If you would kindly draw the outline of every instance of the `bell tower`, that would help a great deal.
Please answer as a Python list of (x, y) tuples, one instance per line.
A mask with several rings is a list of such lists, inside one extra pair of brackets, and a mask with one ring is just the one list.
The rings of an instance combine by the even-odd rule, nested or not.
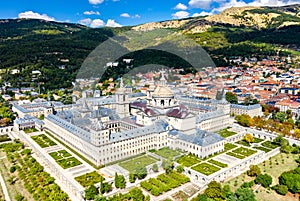
[(117, 113), (121, 118), (126, 117), (130, 115), (129, 110), (129, 102), (128, 95), (124, 86), (123, 79), (124, 78), (121, 78), (120, 83), (120, 87), (117, 89), (115, 94), (116, 98), (116, 111)]

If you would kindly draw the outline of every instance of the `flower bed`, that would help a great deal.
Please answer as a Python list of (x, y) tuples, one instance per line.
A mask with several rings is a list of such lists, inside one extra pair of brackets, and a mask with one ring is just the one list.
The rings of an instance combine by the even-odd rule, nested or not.
[(190, 154), (188, 155), (184, 155), (177, 159), (176, 162), (184, 166), (189, 167), (196, 164), (201, 162), (201, 160), (197, 157)]
[(231, 151), (234, 153), (239, 154), (247, 157), (256, 153), (257, 153), (257, 151), (249, 149), (242, 147), (240, 147)]
[(76, 177), (75, 180), (80, 183), (84, 188), (85, 186), (85, 188), (105, 180), (102, 176), (95, 171), (90, 173), (89, 173)]
[(208, 160), (208, 162), (218, 166), (222, 168), (224, 168), (228, 167), (228, 165), (212, 159), (210, 160)]
[(213, 165), (211, 165), (207, 163), (201, 163), (197, 165), (192, 167), (192, 169), (201, 173), (205, 175), (210, 175), (220, 170), (220, 168)]
[(44, 134), (41, 135), (33, 136), (31, 137), (39, 146), (43, 148), (47, 147), (54, 146), (57, 144), (51, 140)]

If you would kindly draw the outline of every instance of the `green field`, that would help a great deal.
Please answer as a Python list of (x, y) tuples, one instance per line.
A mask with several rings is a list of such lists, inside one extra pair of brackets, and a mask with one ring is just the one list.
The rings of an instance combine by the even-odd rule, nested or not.
[(120, 166), (125, 169), (129, 171), (130, 172), (135, 172), (138, 168), (143, 167), (145, 167), (154, 163), (157, 162), (157, 159), (154, 158), (149, 156), (141, 156), (136, 158), (135, 158), (119, 163), (119, 167)]
[(228, 130), (228, 128), (224, 128), (226, 129), (222, 129), (216, 132), (219, 134), (223, 137), (226, 138), (236, 134), (238, 133), (231, 131)]

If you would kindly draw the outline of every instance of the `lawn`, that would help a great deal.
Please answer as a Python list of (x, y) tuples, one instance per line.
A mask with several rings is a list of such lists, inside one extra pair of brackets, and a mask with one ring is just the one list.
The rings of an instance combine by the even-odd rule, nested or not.
[(197, 165), (192, 167), (192, 169), (201, 173), (205, 175), (210, 175), (220, 170), (220, 168), (213, 165), (211, 165), (207, 163), (201, 163)]
[(253, 148), (263, 151), (266, 153), (272, 150), (269, 149), (261, 146), (254, 146)]
[(82, 164), (79, 160), (74, 157), (72, 157), (72, 155), (65, 150), (59, 150), (61, 151), (53, 152), (49, 153), (50, 156), (54, 158), (57, 163), (63, 168), (65, 169), (77, 166)]
[(234, 153), (239, 154), (247, 157), (252, 155), (256, 153), (257, 153), (257, 151), (249, 149), (242, 147), (240, 147), (231, 151)]
[(223, 137), (226, 138), (236, 134), (238, 133), (231, 131), (228, 130), (228, 128), (224, 128), (226, 129), (222, 129), (217, 132), (219, 134)]
[(239, 159), (244, 159), (245, 157), (245, 156), (231, 152), (227, 152), (226, 154), (230, 156), (232, 156)]
[(233, 149), (237, 147), (236, 145), (230, 143), (226, 143), (224, 146), (224, 150), (227, 151)]
[(215, 160), (211, 159), (206, 162), (208, 162), (215, 165), (220, 166), (218, 167), (224, 168), (228, 167), (228, 165)]
[(44, 134), (41, 135), (34, 136), (30, 137), (38, 144), (43, 148), (47, 147), (54, 146), (57, 144), (51, 140)]
[(125, 169), (129, 171), (130, 172), (135, 172), (137, 168), (144, 167), (145, 167), (158, 161), (154, 158), (149, 156), (141, 156), (136, 158), (135, 158), (119, 163), (119, 167), (120, 166)]
[(85, 188), (100, 182), (105, 180), (102, 176), (95, 171), (90, 173), (89, 173), (76, 177), (75, 180), (80, 183), (84, 188), (85, 186)]
[[(264, 175), (266, 173), (273, 177), (273, 181), (272, 186), (278, 184), (278, 178), (283, 172), (291, 170), (296, 168), (297, 164), (294, 160), (299, 157), (297, 155), (281, 153), (277, 155), (262, 163), (258, 165)], [(257, 192), (255, 192), (256, 197), (258, 201), (270, 200), (275, 201), (280, 201), (284, 200), (291, 201), (296, 201), (300, 200), (297, 197), (285, 196), (278, 195), (275, 191), (272, 190), (268, 191), (268, 190), (261, 187), (260, 187)], [(225, 186), (225, 184), (229, 184), (231, 188), (232, 191), (234, 191), (241, 186), (243, 182), (248, 182), (254, 179), (254, 178), (247, 176), (245, 172), (237, 177), (234, 178), (224, 183)]]
[(6, 135), (0, 135), (0, 142), (4, 142), (9, 141), (11, 140), (8, 135), (4, 134)]
[(171, 160), (175, 157), (180, 155), (181, 153), (179, 151), (170, 149), (171, 148), (165, 147), (163, 148), (162, 148), (154, 152), (156, 154), (164, 158)]
[(176, 162), (184, 166), (189, 167), (196, 164), (201, 162), (201, 160), (197, 157), (193, 155), (189, 154), (190, 155), (184, 155), (177, 159)]

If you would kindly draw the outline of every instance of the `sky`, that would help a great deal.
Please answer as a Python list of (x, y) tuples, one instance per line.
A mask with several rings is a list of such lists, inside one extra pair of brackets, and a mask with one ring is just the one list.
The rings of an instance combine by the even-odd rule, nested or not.
[(227, 8), (231, 7), (250, 6), (280, 6), (300, 3), (300, 0), (11, 0), (1, 2), (0, 11), (0, 19), (32, 18), (41, 19), (52, 21), (78, 23), (93, 27), (103, 27), (105, 26), (114, 27), (136, 25), (151, 22), (182, 18), (215, 14), (222, 11)]

